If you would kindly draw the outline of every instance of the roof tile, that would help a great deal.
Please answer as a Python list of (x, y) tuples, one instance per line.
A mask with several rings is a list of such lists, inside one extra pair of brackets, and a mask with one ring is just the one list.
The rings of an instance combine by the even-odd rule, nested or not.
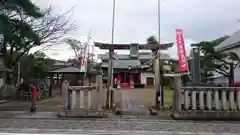
[(228, 38), (215, 47), (217, 50), (223, 50), (231, 47), (232, 46), (233, 46), (239, 42), (240, 42), (240, 30), (236, 31), (238, 32), (233, 33), (233, 35)]

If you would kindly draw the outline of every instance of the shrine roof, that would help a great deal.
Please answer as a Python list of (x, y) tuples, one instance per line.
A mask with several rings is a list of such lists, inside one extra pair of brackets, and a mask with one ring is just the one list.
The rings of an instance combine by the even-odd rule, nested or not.
[[(161, 44), (138, 44), (139, 46), (139, 50), (150, 50), (155, 49), (166, 50), (171, 47), (172, 47), (174, 43), (165, 43)], [(118, 49), (122, 50), (126, 49), (130, 49), (131, 44), (114, 44), (104, 43), (94, 42), (94, 44), (95, 46), (100, 48), (101, 49), (110, 49), (110, 48), (114, 49)], [(132, 43), (135, 44), (137, 43)]]
[(47, 72), (54, 73), (82, 73), (84, 72), (80, 72), (80, 69), (76, 67), (72, 66), (68, 66), (70, 67), (64, 67), (56, 69), (55, 69)]
[[(150, 53), (146, 54), (148, 53), (139, 53), (138, 59), (141, 61), (142, 60), (150, 60), (154, 58), (152, 54)], [(128, 54), (114, 54), (114, 58), (120, 60), (127, 60), (131, 59), (131, 56)], [(161, 55), (160, 54), (160, 59), (167, 60), (171, 59), (169, 55), (168, 54), (160, 53)], [(109, 60), (109, 54), (107, 53), (103, 54), (99, 54), (100, 59), (105, 60)]]
[[(48, 73), (60, 73), (69, 74), (73, 73), (78, 74), (83, 74), (86, 72), (82, 72), (81, 73), (80, 68), (73, 66), (65, 66), (67, 67), (63, 67), (55, 69), (48, 71)], [(96, 70), (92, 69), (91, 70), (90, 72), (87, 72), (87, 74), (98, 74)]]
[[(128, 69), (130, 67), (135, 69), (140, 68), (142, 68), (142, 66), (139, 60), (113, 60), (113, 68), (122, 69)], [(101, 66), (101, 67), (106, 68), (108, 67), (108, 62), (103, 62)]]
[[(139, 60), (114, 60), (113, 63), (114, 61), (114, 65), (113, 65), (115, 69), (128, 69), (129, 67), (130, 65), (132, 69), (147, 69), (146, 71), (154, 72), (153, 71), (153, 70), (150, 65), (142, 65)], [(171, 69), (172, 68), (168, 65), (164, 65), (163, 68), (166, 71), (170, 71)], [(108, 68), (108, 62), (102, 62), (102, 63), (101, 67), (104, 68)]]

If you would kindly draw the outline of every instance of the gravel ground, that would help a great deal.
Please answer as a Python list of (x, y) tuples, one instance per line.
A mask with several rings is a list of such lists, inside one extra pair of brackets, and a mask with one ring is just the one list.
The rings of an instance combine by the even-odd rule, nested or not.
[(162, 121), (140, 120), (115, 120), (60, 120), (26, 119), (0, 119), (0, 132), (28, 132), (30, 128), (31, 130), (35, 130), (34, 132), (57, 132), (55, 131), (62, 132), (67, 132), (78, 133), (86, 131), (95, 131), (104, 132), (108, 131), (115, 132), (122, 132), (122, 131), (130, 133), (131, 132), (144, 132), (148, 134), (161, 133), (170, 133), (197, 134), (195, 133), (201, 134), (205, 133), (212, 134), (220, 133), (225, 134), (235, 133), (236, 134), (240, 133), (240, 122), (225, 123), (227, 122), (189, 122), (167, 121)]
[[(0, 105), (0, 111), (9, 111), (13, 113), (5, 112), (0, 112), (0, 135), (4, 133), (51, 133), (70, 134), (99, 135), (111, 135), (115, 134), (122, 135), (135, 135), (139, 134), (146, 135), (146, 134), (153, 135), (186, 135), (184, 134), (193, 135), (236, 135), (240, 133), (240, 122), (211, 122), (177, 121), (167, 121), (159, 120), (158, 118), (145, 115), (142, 115), (141, 117), (134, 115), (126, 115), (121, 117), (115, 116), (110, 118), (102, 119), (75, 119), (61, 120), (55, 117), (56, 112), (59, 112), (59, 110), (62, 106), (57, 104), (53, 106), (52, 104), (37, 104), (37, 113), (32, 115), (31, 116), (28, 112), (31, 105), (30, 103), (20, 103), (12, 102), (5, 105)], [(147, 109), (136, 103), (136, 99), (131, 92), (126, 91), (124, 95), (122, 105), (122, 109), (133, 112), (146, 112)]]
[(122, 93), (122, 103), (121, 110), (124, 112), (122, 113), (127, 112), (131, 112), (132, 114), (136, 113), (134, 114), (148, 114), (148, 108), (140, 105), (137, 101), (136, 98), (137, 98), (132, 91), (128, 90), (123, 90)]

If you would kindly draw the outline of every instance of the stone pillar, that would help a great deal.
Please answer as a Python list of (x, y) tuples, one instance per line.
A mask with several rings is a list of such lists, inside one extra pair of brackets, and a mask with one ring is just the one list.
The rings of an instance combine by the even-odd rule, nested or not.
[(69, 83), (66, 79), (65, 82), (64, 80), (62, 84), (62, 88), (64, 99), (64, 109), (67, 110), (68, 110), (70, 105), (69, 98), (70, 98), (68, 93), (68, 89)]
[(177, 75), (175, 76), (174, 77), (174, 84), (173, 99), (173, 112), (176, 113), (174, 112), (179, 112), (181, 109), (181, 96), (180, 98), (181, 94), (181, 90), (180, 92), (182, 84), (181, 81), (181, 75)]
[(103, 106), (104, 102), (103, 104), (104, 100), (103, 102), (103, 96), (102, 81), (102, 76), (101, 75), (97, 75), (96, 78), (96, 84), (97, 96), (98, 94), (97, 98), (97, 102), (98, 106), (97, 104), (98, 108), (97, 109), (101, 110)]
[(193, 47), (192, 52), (191, 56), (192, 54), (192, 58), (191, 62), (192, 60), (191, 64), (192, 62), (191, 67), (192, 65), (191, 69), (192, 75), (192, 80), (194, 84), (200, 84), (201, 75), (200, 70), (200, 53), (199, 48), (194, 48)]

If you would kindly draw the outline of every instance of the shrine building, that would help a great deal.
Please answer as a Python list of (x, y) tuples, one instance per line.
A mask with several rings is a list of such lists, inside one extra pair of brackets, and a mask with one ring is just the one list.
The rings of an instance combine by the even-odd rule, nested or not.
[[(112, 48), (115, 50), (130, 50), (130, 54), (120, 54), (114, 53), (113, 56), (113, 81), (117, 78), (120, 79), (120, 85), (129, 85), (131, 79), (134, 83), (134, 87), (143, 87), (150, 86), (148, 87), (154, 86), (154, 74), (152, 66), (151, 66), (153, 62), (154, 56), (155, 56), (154, 51), (161, 50), (166, 50), (173, 45), (173, 43), (163, 44), (154, 44), (156, 45), (148, 44), (112, 44), (96, 43), (95, 41), (95, 46), (100, 48), (101, 49), (107, 49)], [(109, 52), (104, 54), (100, 54), (100, 58), (102, 62), (101, 67), (102, 69), (104, 82), (107, 83), (108, 75)], [(166, 60), (171, 60), (168, 54), (164, 53), (160, 53), (160, 59), (164, 61), (165, 62), (169, 62)], [(163, 69), (165, 73), (169, 73), (171, 71), (171, 67), (169, 65), (165, 65), (164, 64)], [(153, 52), (139, 52), (139, 50), (150, 50)], [(114, 83), (116, 88), (116, 82), (113, 82)]]

